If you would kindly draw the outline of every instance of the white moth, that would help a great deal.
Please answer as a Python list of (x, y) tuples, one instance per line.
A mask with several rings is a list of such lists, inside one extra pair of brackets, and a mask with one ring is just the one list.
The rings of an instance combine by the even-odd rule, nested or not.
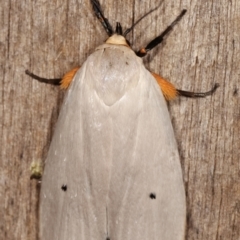
[[(97, 48), (88, 58), (74, 78), (67, 92), (59, 117), (46, 162), (42, 180), (40, 214), (40, 232), (43, 240), (86, 240), (148, 240), (173, 240), (184, 239), (186, 211), (185, 194), (178, 151), (168, 111), (165, 100), (155, 79), (144, 66), (141, 58), (137, 57), (131, 49), (125, 46), (106, 43)], [(68, 186), (66, 192), (61, 189), (62, 185)]]
[[(106, 43), (96, 48), (75, 75), (67, 91), (59, 117), (46, 161), (42, 181), (40, 201), (40, 239), (45, 240), (183, 240), (185, 236), (186, 208), (185, 194), (179, 155), (166, 103), (160, 88), (156, 81), (157, 77), (150, 73), (144, 66), (141, 58), (137, 56), (151, 49), (162, 41), (152, 40), (147, 47), (136, 54), (129, 46), (121, 32), (121, 28), (117, 25), (116, 35), (112, 33), (111, 27), (102, 12), (98, 1), (92, 0), (92, 5), (97, 16), (104, 21), (103, 25), (110, 36)], [(185, 11), (172, 23), (171, 28), (184, 15)], [(182, 95), (189, 93), (179, 90)], [(203, 94), (208, 95), (215, 89)]]

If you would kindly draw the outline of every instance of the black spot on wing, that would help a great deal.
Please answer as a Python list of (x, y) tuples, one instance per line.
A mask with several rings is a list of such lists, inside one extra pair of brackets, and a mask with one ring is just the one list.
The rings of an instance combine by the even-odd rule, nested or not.
[(156, 194), (154, 193), (150, 193), (149, 196), (151, 199), (156, 199)]
[(65, 193), (67, 190), (67, 185), (65, 184), (64, 183), (61, 187), (61, 188)]

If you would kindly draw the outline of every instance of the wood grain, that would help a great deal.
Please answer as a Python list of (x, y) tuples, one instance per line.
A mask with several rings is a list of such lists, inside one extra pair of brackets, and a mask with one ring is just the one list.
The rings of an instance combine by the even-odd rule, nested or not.
[[(178, 14), (184, 7), (188, 10), (187, 14), (165, 41), (143, 59), (148, 68), (168, 79), (180, 89), (202, 91), (210, 89), (217, 81), (221, 86), (214, 95), (203, 99), (192, 99), (180, 98), (171, 102), (169, 106), (181, 157), (187, 197), (188, 220), (186, 239), (217, 240), (223, 239), (234, 240), (240, 239), (240, 120), (240, 29), (240, 2), (236, 0), (227, 1), (221, 0), (209, 1), (205, 0), (163, 1), (141, 1), (125, 0), (119, 1), (101, 0), (102, 6), (107, 17), (114, 26), (116, 21), (120, 21), (124, 29), (149, 10), (159, 5), (158, 9), (139, 23), (128, 37), (134, 49), (142, 47), (163, 30)], [(107, 38), (107, 36), (93, 14), (88, 0), (20, 1), (14, 0), (2, 1), (0, 3), (0, 77), (0, 125), (0, 150), (1, 154), (0, 167), (0, 239), (11, 240), (38, 240), (38, 206), (40, 184), (30, 178), (30, 166), (32, 161), (44, 161), (54, 129), (64, 93), (56, 87), (36, 82), (24, 74), (26, 68), (39, 75), (46, 77), (60, 77), (71, 68), (81, 65), (90, 53)]]

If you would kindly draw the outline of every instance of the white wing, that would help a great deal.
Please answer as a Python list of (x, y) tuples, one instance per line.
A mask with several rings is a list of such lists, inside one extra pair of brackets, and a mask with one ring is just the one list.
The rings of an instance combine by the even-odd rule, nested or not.
[[(144, 67), (140, 58), (136, 57), (133, 51), (126, 47), (104, 44), (98, 48), (87, 60), (81, 69), (76, 75), (66, 95), (60, 114), (47, 159), (42, 181), (40, 211), (40, 235), (43, 240), (168, 240), (183, 240), (185, 229), (185, 195), (178, 152), (166, 104), (159, 87), (152, 76)], [(65, 191), (60, 188), (66, 184)]]

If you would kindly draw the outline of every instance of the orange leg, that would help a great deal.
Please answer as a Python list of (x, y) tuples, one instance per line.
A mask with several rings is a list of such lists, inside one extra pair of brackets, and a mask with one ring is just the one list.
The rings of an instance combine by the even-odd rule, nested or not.
[(178, 96), (182, 96), (192, 98), (201, 98), (212, 95), (216, 90), (219, 86), (218, 82), (217, 84), (216, 82), (213, 87), (209, 91), (205, 92), (194, 92), (177, 89), (175, 88), (173, 84), (162, 78), (162, 77), (155, 73), (151, 72), (151, 73), (154, 77), (158, 83), (161, 89), (166, 100), (171, 100)]
[(34, 79), (40, 81), (38, 82), (43, 82), (49, 84), (56, 85), (60, 85), (61, 90), (62, 89), (66, 89), (68, 88), (76, 73), (80, 67), (77, 67), (73, 69), (65, 74), (63, 78), (48, 79), (46, 78), (39, 77), (39, 76), (34, 74), (28, 70), (25, 71), (25, 73)]
[(74, 68), (65, 74), (62, 79), (60, 83), (60, 88), (62, 89), (66, 89), (68, 88), (76, 73), (80, 68), (81, 67), (78, 67)]
[(175, 88), (173, 84), (172, 84), (166, 80), (162, 78), (162, 77), (155, 73), (151, 72), (151, 73), (156, 80), (159, 85), (166, 100), (169, 100), (167, 101), (174, 99), (176, 96), (177, 98), (178, 92), (176, 88)]

